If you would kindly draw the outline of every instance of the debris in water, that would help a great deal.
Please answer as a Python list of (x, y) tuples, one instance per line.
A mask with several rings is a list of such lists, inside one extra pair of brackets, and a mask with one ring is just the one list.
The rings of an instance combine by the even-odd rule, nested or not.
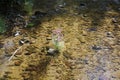
[(13, 35), (15, 36), (19, 36), (20, 35), (20, 31), (15, 31), (17, 32)]
[(23, 47), (21, 45), (19, 48), (15, 50), (15, 51), (12, 55), (8, 60), (8, 61), (12, 61), (11, 60), (18, 51), (19, 50)]

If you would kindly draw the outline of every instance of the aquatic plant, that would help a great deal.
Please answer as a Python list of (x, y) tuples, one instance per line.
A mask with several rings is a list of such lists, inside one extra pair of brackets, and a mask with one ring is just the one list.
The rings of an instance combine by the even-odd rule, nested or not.
[(6, 27), (5, 22), (1, 17), (0, 20), (0, 33), (4, 33), (6, 31)]
[(60, 50), (61, 49), (64, 47), (63, 34), (61, 32), (63, 31), (61, 29), (57, 29), (52, 31), (53, 32), (52, 35), (52, 41), (56, 49)]

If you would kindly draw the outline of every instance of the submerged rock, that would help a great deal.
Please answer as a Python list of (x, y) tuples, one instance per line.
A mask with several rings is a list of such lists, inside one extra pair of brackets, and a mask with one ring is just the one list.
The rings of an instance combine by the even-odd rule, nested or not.
[(50, 55), (55, 56), (58, 52), (59, 54), (59, 51), (55, 49), (51, 48), (48, 48), (47, 51), (47, 55)]
[(107, 37), (114, 38), (114, 36), (112, 32), (108, 32), (106, 33)]
[(18, 60), (14, 62), (15, 67), (16, 66), (20, 66), (22, 62), (21, 60)]
[(20, 39), (19, 41), (19, 45), (22, 45), (26, 43), (30, 43), (30, 41), (25, 39)]
[(103, 49), (99, 46), (94, 45), (92, 48), (94, 50), (100, 50)]
[(115, 23), (119, 22), (117, 21), (116, 18), (112, 18), (112, 22)]
[(6, 41), (3, 47), (5, 51), (5, 53), (9, 54), (7, 53), (11, 54), (11, 52), (13, 52), (16, 48), (15, 44), (13, 40), (10, 40)]
[(14, 35), (15, 37), (20, 35), (20, 31), (16, 31)]
[(80, 7), (85, 7), (87, 5), (84, 3), (80, 3)]

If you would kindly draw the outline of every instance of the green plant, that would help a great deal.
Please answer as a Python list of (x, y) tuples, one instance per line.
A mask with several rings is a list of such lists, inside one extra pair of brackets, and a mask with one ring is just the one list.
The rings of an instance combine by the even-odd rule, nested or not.
[(24, 6), (24, 10), (30, 15), (32, 14), (33, 6), (33, 0), (25, 0)]
[(0, 33), (4, 33), (6, 31), (6, 27), (5, 22), (1, 17), (0, 20)]
[(30, 28), (34, 26), (34, 23), (28, 23), (27, 27)]
[(55, 29), (57, 30), (53, 30), (52, 39), (52, 41), (54, 45), (57, 50), (62, 50), (60, 49), (64, 48), (63, 33), (62, 35), (61, 31), (63, 30), (59, 29)]

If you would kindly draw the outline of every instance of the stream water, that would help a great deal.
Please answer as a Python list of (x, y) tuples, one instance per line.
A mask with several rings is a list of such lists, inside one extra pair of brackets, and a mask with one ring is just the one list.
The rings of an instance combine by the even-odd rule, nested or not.
[[(29, 28), (23, 27), (23, 22), (26, 21), (26, 16), (19, 14), (20, 20), (17, 15), (16, 19), (15, 17), (16, 22), (15, 23), (19, 22), (20, 25), (15, 26), (12, 31), (10, 36), (4, 36), (0, 37), (0, 42), (7, 45), (10, 49), (3, 50), (3, 47), (0, 48), (0, 74), (1, 80), (120, 80), (120, 61), (119, 63), (120, 57), (120, 19), (119, 0), (108, 0), (110, 1), (102, 0), (73, 0), (45, 0), (41, 1), (39, 0), (35, 0), (33, 4), (33, 13), (32, 17), (27, 18), (28, 23), (32, 22), (34, 26)], [(56, 30), (60, 28), (64, 44), (61, 45), (65, 47), (61, 49), (56, 49), (55, 43), (53, 44), (53, 31)], [(9, 40), (13, 40), (14, 46), (10, 47), (5, 42)], [(13, 55), (13, 57), (8, 64), (8, 59)], [(18, 32), (17, 36), (13, 36)], [(21, 47), (17, 52), (16, 50), (20, 47)], [(12, 54), (16, 51), (15, 55)], [(7, 53), (10, 56), (6, 56)]]

